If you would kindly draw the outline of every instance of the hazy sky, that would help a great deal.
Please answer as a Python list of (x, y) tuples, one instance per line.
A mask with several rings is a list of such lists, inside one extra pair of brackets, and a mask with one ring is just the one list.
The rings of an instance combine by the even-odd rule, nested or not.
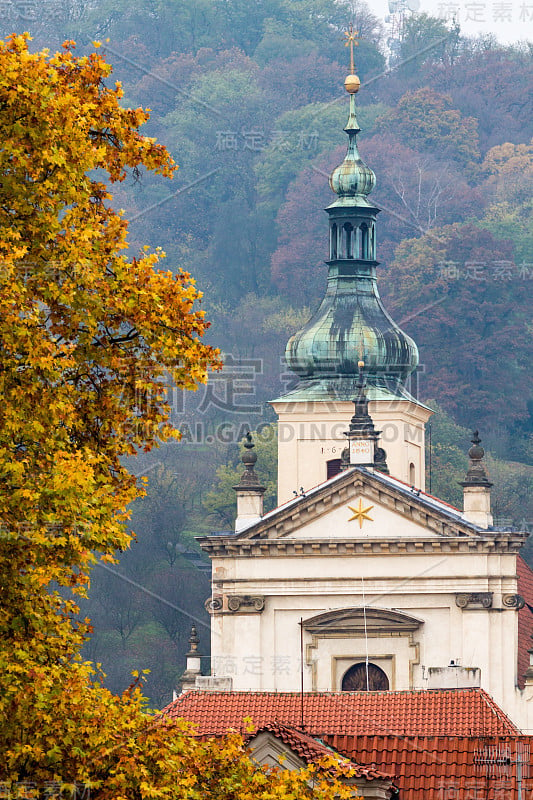
[[(451, 19), (454, 14), (461, 27), (461, 32), (466, 35), (493, 34), (502, 42), (512, 42), (528, 40), (533, 41), (533, 0), (408, 0), (413, 8), (419, 5), (418, 11), (434, 16)], [(389, 14), (388, 0), (369, 0), (369, 5), (373, 11), (383, 19)]]

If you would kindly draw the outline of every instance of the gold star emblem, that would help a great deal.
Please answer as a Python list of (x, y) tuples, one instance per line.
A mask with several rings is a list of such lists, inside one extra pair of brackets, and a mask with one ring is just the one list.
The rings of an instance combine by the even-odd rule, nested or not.
[(368, 520), (373, 521), (373, 518), (369, 516), (368, 512), (374, 507), (373, 504), (363, 509), (363, 502), (361, 498), (359, 500), (359, 507), (355, 508), (348, 506), (349, 510), (353, 512), (353, 516), (349, 518), (348, 522), (357, 519), (359, 522), (359, 527), (362, 528), (363, 520), (367, 519)]

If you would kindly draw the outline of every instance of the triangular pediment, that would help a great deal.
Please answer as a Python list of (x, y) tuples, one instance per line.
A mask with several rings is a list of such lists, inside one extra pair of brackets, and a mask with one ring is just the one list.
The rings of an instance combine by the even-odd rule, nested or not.
[(464, 520), (458, 511), (436, 501), (425, 501), (425, 498), (389, 478), (378, 476), (366, 470), (356, 468), (337, 476), (303, 496), (299, 497), (267, 515), (259, 522), (237, 535), (238, 540), (255, 539), (342, 540), (358, 539), (379, 540), (419, 538), (435, 538), (476, 535), (476, 528)]
[(353, 467), (272, 511), (236, 534), (226, 533), (198, 538), (202, 548), (212, 554), (270, 555), (275, 554), (349, 554), (355, 552), (393, 552), (455, 550), (459, 547), (466, 551), (477, 548), (501, 549), (505, 552), (518, 550), (523, 543), (523, 534), (484, 530), (467, 521), (457, 509), (393, 478), (363, 467)]
[(316, 513), (307, 515), (307, 519), (302, 519), (301, 524), (282, 534), (286, 538), (306, 540), (311, 539), (351, 539), (378, 540), (415, 538), (420, 536), (436, 538), (444, 535), (428, 527), (426, 514), (406, 514), (404, 505), (399, 507), (389, 498), (379, 494), (379, 500), (368, 486), (355, 485), (348, 491), (330, 497), (328, 502), (323, 502), (323, 508), (316, 509)]

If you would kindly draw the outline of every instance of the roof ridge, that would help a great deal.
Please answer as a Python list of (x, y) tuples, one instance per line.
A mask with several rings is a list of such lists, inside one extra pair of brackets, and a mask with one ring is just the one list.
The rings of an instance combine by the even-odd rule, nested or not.
[[(490, 697), (482, 687), (449, 687), (441, 689), (437, 688), (427, 689), (423, 688), (382, 690), (358, 690), (350, 691), (338, 690), (334, 691), (324, 690), (307, 690), (303, 692), (303, 696), (330, 696), (347, 697), (356, 695), (363, 696), (403, 694), (423, 695), (434, 694), (456, 693), (460, 692), (467, 693), (482, 693)], [(295, 690), (288, 691), (278, 690), (249, 690), (245, 689), (229, 690), (214, 690), (192, 689), (177, 697), (173, 702), (177, 702), (182, 697), (194, 695), (243, 695), (262, 696), (266, 695), (283, 696), (301, 696), (302, 692)]]
[(496, 714), (498, 718), (505, 722), (513, 729), (519, 733), (521, 733), (520, 729), (516, 726), (505, 712), (496, 703), (492, 697), (482, 688), (480, 688), (480, 694), (485, 703), (488, 705), (492, 712)]

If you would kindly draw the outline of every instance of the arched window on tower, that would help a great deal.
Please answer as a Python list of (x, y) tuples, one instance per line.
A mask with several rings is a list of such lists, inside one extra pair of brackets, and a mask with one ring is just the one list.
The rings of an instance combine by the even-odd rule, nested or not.
[(338, 234), (337, 233), (337, 227), (336, 223), (333, 223), (331, 230), (330, 253), (330, 257), (332, 260), (337, 258), (337, 244), (338, 246), (337, 238)]
[(369, 257), (368, 253), (369, 243), (369, 232), (368, 227), (366, 223), (362, 223), (361, 228), (361, 259), (368, 259)]
[(345, 258), (349, 259), (353, 258), (353, 225), (350, 223), (345, 223), (343, 227), (344, 229), (344, 252)]
[(370, 228), (370, 237), (369, 258), (375, 261), (376, 255), (376, 245), (375, 234), (376, 236), (375, 226), (372, 224)]
[(357, 226), (354, 231), (354, 257), (360, 259), (361, 257), (361, 230), (359, 226)]
[(409, 467), (409, 481), (412, 486), (415, 486), (416, 482), (416, 475), (415, 464), (412, 462), (410, 462)]
[(360, 662), (350, 667), (344, 675), (342, 681), (342, 691), (389, 691), (389, 681), (385, 672), (375, 664), (369, 663), (367, 672), (367, 666), (365, 662)]

